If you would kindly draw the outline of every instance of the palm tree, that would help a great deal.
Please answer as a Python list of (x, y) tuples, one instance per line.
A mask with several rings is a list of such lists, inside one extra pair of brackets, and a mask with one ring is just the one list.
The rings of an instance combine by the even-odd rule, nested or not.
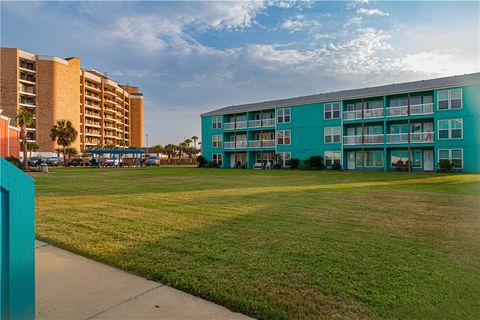
[[(68, 162), (70, 162), (71, 156), (75, 156), (78, 152), (77, 151), (74, 147), (69, 147), (65, 149), (65, 154), (68, 158)], [(66, 159), (63, 160), (66, 161)]]
[(194, 137), (191, 137), (192, 142), (193, 140), (194, 146), (196, 149), (197, 147), (197, 142), (199, 138), (196, 136), (192, 136)]
[(171, 159), (175, 154), (176, 152), (176, 146), (172, 144), (167, 144), (164, 148), (164, 153), (167, 155), (168, 159), (169, 164)]
[(64, 158), (64, 164), (66, 167), (66, 151), (65, 149), (73, 143), (77, 137), (78, 133), (76, 129), (73, 126), (70, 120), (61, 119), (56, 121), (58, 122), (51, 128), (50, 137), (52, 141), (56, 141), (56, 143), (62, 147), (62, 151)]
[(27, 148), (28, 150), (27, 139), (27, 127), (28, 127), (34, 122), (35, 118), (33, 113), (25, 109), (21, 108), (18, 113), (17, 118), (17, 124), (20, 129), (20, 138), (22, 142), (23, 158), (23, 165), (25, 169), (28, 169)]
[(164, 148), (159, 144), (155, 145), (153, 147), (154, 152), (156, 153), (158, 158), (160, 157), (160, 153), (163, 153), (164, 152)]
[(192, 140), (190, 139), (186, 139), (185, 138), (184, 143), (186, 143), (188, 147), (189, 147), (192, 142)]
[(60, 148), (55, 148), (54, 150), (57, 155), (58, 159), (60, 157), (60, 153), (62, 153), (62, 149)]
[(37, 143), (35, 142), (27, 142), (27, 148), (30, 152), (30, 153), (29, 157), (32, 157), (32, 152), (35, 152), (39, 147)]
[(179, 145), (177, 147), (178, 152), (179, 156), (179, 160), (181, 164), (182, 158), (182, 156), (186, 153), (189, 146), (188, 145), (186, 141), (186, 140), (183, 142), (179, 143)]

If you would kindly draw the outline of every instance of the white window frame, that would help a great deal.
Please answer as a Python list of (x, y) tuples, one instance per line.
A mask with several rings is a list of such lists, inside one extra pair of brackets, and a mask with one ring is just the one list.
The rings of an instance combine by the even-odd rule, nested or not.
[[(457, 110), (459, 110), (463, 109), (463, 88), (456, 88), (452, 89), (444, 90), (437, 91), (437, 111)], [(452, 108), (451, 105), (452, 96), (451, 92), (456, 90), (459, 90), (460, 92), (460, 108)], [(448, 101), (448, 108), (446, 109), (440, 109), (439, 106), (440, 99), (439, 98), (440, 93), (444, 93), (442, 92), (447, 92), (448, 96), (447, 100), (440, 100), (443, 101)]]
[[(334, 127), (324, 127), (324, 144), (334, 144), (341, 143), (342, 136), (341, 133), (341, 128), (340, 126), (336, 126)], [(339, 141), (337, 142), (334, 141), (334, 135), (335, 137), (334, 130), (337, 129), (339, 130)], [(326, 139), (327, 136), (330, 136), (331, 138), (331, 142), (327, 142)], [(330, 133), (328, 135), (326, 131), (330, 131)]]
[[(212, 135), (212, 148), (222, 148), (223, 144), (223, 140), (222, 135)], [(216, 142), (216, 146), (215, 144)]]
[[(439, 164), (441, 160), (445, 159), (450, 161), (451, 163), (452, 161), (452, 152), (453, 150), (457, 151), (460, 150), (461, 152), (462, 157), (461, 158), (462, 162), (462, 166), (460, 167), (454, 167), (454, 169), (463, 169), (464, 165), (464, 152), (463, 148), (439, 148), (437, 151), (437, 161)], [(448, 151), (448, 159), (444, 158), (441, 159), (440, 156), (440, 152), (443, 151)]]
[[(292, 141), (291, 134), (291, 130), (289, 129), (285, 130), (279, 130), (277, 131), (277, 135), (276, 139), (277, 145), (287, 145), (291, 145), (291, 139)], [(289, 142), (288, 144), (286, 143), (285, 142), (285, 133), (288, 132), (288, 136), (290, 141)], [(279, 142), (279, 133), (282, 133), (282, 143)]]
[[(413, 166), (413, 164), (412, 163), (412, 168), (422, 168), (423, 166), (423, 153), (421, 149), (411, 150), (413, 155), (414, 152), (420, 152), (420, 165), (418, 166)], [(392, 166), (392, 160), (391, 162), (392, 152), (403, 152), (407, 151), (408, 154), (408, 150), (408, 149), (394, 149), (390, 151), (390, 158), (388, 159), (390, 163), (390, 168), (397, 168), (394, 166)], [(408, 155), (407, 156), (407, 161), (408, 159)], [(413, 163), (412, 160), (411, 162)]]
[[(324, 120), (333, 120), (340, 119), (341, 115), (340, 106), (340, 102), (332, 102), (330, 103), (325, 103), (324, 106)], [(333, 106), (337, 104), (338, 106), (338, 113), (339, 113), (338, 117), (335, 117), (333, 116), (334, 112)], [(331, 117), (329, 118), (326, 117), (327, 107), (330, 109)]]
[[(291, 159), (291, 152), (277, 152), (277, 154), (279, 154), (281, 158), (282, 162), (282, 167), (286, 168), (287, 166), (286, 160), (287, 161)], [(288, 159), (285, 159), (285, 157), (288, 153), (289, 156)]]
[[(217, 163), (218, 166), (221, 166), (223, 163), (223, 154), (221, 153), (216, 153), (212, 154), (212, 161), (216, 163)], [(219, 158), (220, 156), (220, 160)]]
[[(361, 153), (362, 155), (362, 166), (358, 166), (358, 167), (369, 168), (381, 168), (385, 166), (385, 161), (386, 161), (384, 152), (381, 150), (362, 150), (364, 151), (357, 150), (355, 154), (355, 157), (357, 157), (357, 153)], [(380, 152), (382, 153), (383, 161), (383, 165), (379, 166), (376, 166), (375, 163), (376, 163), (375, 152)], [(372, 166), (368, 165), (366, 160), (367, 158), (365, 153), (372, 152), (373, 156), (373, 164)], [(355, 161), (357, 161), (358, 160), (356, 158)], [(356, 163), (356, 168), (357, 166), (357, 162)]]
[[(463, 118), (456, 118), (454, 119), (439, 119), (437, 122), (437, 134), (438, 140), (459, 140), (463, 139), (463, 131), (464, 133), (463, 127), (464, 129), (463, 122)], [(461, 126), (461, 137), (457, 138), (452, 138), (452, 125), (453, 121), (460, 121), (462, 125)], [(446, 130), (444, 129), (440, 129), (440, 122), (442, 122), (443, 121), (447, 121), (448, 125), (448, 137), (446, 138), (441, 138), (440, 135), (440, 130)], [(457, 130), (459, 129), (454, 129)]]
[[(324, 151), (324, 158), (325, 166), (328, 167), (332, 167), (335, 162), (335, 154), (337, 154), (339, 155), (338, 160), (340, 165), (341, 163), (342, 158), (341, 151), (336, 150), (338, 151)], [(331, 165), (327, 165), (327, 153), (332, 153), (332, 156), (331, 161), (332, 161)]]
[(222, 116), (212, 116), (212, 129), (221, 129), (222, 127)]
[[(276, 119), (277, 123), (281, 124), (286, 123), (291, 123), (291, 108), (279, 108), (281, 109), (277, 109), (277, 115)], [(289, 121), (285, 121), (285, 110), (289, 110)], [(280, 120), (281, 117), (281, 122)]]

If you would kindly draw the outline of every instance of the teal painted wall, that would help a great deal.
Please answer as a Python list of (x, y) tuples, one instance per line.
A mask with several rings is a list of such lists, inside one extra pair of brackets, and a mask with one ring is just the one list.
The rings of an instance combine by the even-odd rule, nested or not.
[[(291, 145), (276, 145), (276, 152), (291, 152), (291, 158), (305, 159), (313, 155), (319, 155), (324, 156), (325, 151), (342, 151), (342, 166), (346, 169), (347, 151), (352, 150), (361, 150), (363, 146), (348, 146), (341, 143), (324, 143), (324, 127), (341, 127), (341, 134), (346, 136), (348, 127), (361, 127), (363, 122), (364, 126), (375, 125), (381, 125), (383, 134), (388, 134), (392, 125), (412, 123), (422, 123), (422, 129), (425, 123), (433, 123), (434, 143), (393, 145), (385, 143), (380, 145), (364, 145), (364, 149), (384, 149), (384, 167), (374, 169), (393, 170), (390, 166), (390, 156), (392, 150), (404, 150), (409, 148), (413, 150), (433, 150), (434, 157), (433, 163), (435, 171), (438, 166), (438, 149), (463, 149), (463, 169), (458, 171), (469, 172), (480, 172), (480, 86), (476, 85), (461, 86), (463, 108), (458, 110), (438, 110), (437, 101), (438, 90), (427, 91), (409, 94), (413, 97), (421, 97), (421, 103), (427, 103), (432, 96), (434, 105), (434, 115), (415, 115), (408, 117), (387, 118), (385, 113), (384, 118), (347, 121), (343, 121), (339, 119), (324, 119), (324, 106), (328, 102), (289, 107), (291, 111), (291, 123), (276, 123), (276, 130), (291, 130)], [(212, 129), (212, 117), (205, 115), (202, 119), (202, 152), (207, 159), (212, 160), (212, 153), (222, 153), (223, 148), (212, 148), (212, 134), (222, 134), (225, 142), (234, 131), (223, 131), (223, 129)], [(463, 119), (463, 139), (438, 140), (438, 119), (455, 119), (458, 118)], [(383, 109), (389, 107), (393, 98), (406, 98), (407, 93), (395, 95), (383, 96), (365, 99), (364, 101), (383, 101)], [(256, 150), (249, 149), (248, 158), (249, 168), (253, 165)], [(229, 160), (231, 152), (223, 152), (223, 167), (229, 167)], [(362, 101), (358, 99), (354, 100), (342, 101), (342, 111), (346, 110), (347, 104)], [(252, 140), (255, 129), (249, 129), (241, 132), (247, 134), (248, 139)], [(250, 120), (254, 119), (255, 112), (241, 113)], [(223, 115), (224, 122), (232, 121), (234, 115)], [(412, 170), (423, 170), (423, 158), (422, 165)], [(456, 88), (443, 88), (440, 90), (447, 90)]]

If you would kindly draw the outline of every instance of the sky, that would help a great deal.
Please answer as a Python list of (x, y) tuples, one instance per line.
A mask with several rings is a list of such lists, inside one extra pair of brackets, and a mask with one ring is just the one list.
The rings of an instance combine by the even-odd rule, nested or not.
[(266, 0), (265, 1), (179, 2), (1, 2), (1, 46), (18, 48), (39, 54), (63, 57), (80, 57), (82, 68), (102, 71), (118, 82), (138, 86), (144, 94), (144, 130), (149, 136), (149, 145), (175, 143), (201, 133), (200, 114), (225, 106), (342, 90), (476, 72), (480, 71), (480, 2), (414, 2), (338, 1), (330, 2)]

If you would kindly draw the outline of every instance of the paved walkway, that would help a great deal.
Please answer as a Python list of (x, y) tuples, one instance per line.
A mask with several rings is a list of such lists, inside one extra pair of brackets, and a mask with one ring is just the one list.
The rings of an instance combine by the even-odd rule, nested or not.
[(245, 320), (250, 318), (210, 302), (164, 285), (119, 270), (57, 248), (36, 240), (36, 319), (43, 319), (199, 319)]

